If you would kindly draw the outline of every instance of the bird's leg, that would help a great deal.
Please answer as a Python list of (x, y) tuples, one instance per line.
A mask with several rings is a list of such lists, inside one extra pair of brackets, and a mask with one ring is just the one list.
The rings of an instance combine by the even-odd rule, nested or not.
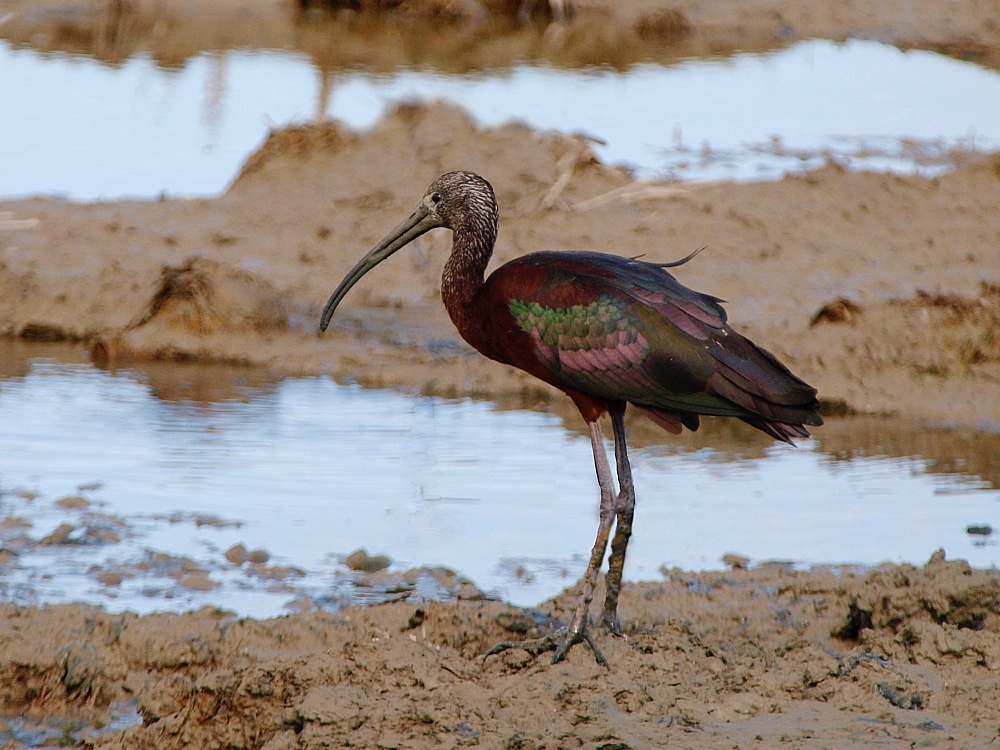
[(595, 420), (588, 423), (601, 497), (598, 530), (588, 566), (581, 583), (582, 592), (564, 641), (556, 650), (553, 662), (561, 661), (576, 642), (585, 641), (592, 650), (598, 662), (605, 666), (609, 666), (588, 632), (589, 610), (600, 569), (604, 559), (611, 527), (617, 511), (617, 500), (603, 435), (599, 422)]
[(616, 515), (618, 497), (615, 492), (611, 470), (599, 421), (588, 422), (601, 497), (600, 504), (600, 518), (597, 535), (588, 566), (581, 583), (582, 592), (571, 622), (563, 638), (555, 632), (535, 640), (499, 643), (483, 656), (488, 657), (512, 648), (523, 648), (535, 655), (548, 650), (554, 650), (553, 663), (561, 662), (574, 644), (584, 642), (590, 648), (599, 664), (609, 668), (609, 664), (597, 646), (589, 631), (589, 610), (600, 569), (602, 565), (612, 524)]
[(635, 500), (634, 486), (627, 452), (624, 423), (625, 404), (610, 409), (614, 435), (617, 470), (620, 489), (616, 506), (617, 520), (615, 534), (611, 544), (611, 552), (606, 580), (606, 597), (601, 619), (601, 625), (616, 635), (623, 635), (622, 629), (617, 610), (627, 546), (631, 534)]

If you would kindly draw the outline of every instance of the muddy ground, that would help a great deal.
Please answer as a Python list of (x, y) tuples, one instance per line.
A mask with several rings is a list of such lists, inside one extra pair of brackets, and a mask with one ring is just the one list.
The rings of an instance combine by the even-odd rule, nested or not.
[[(341, 380), (447, 396), (468, 395), (563, 410), (559, 397), (518, 372), (484, 361), (461, 343), (441, 307), (437, 281), (450, 238), (440, 229), (378, 269), (354, 289), (324, 337), (315, 331), (319, 312), (332, 288), (358, 257), (411, 210), (432, 178), (451, 168), (478, 170), (495, 184), (502, 213), (497, 261), (540, 249), (598, 249), (665, 262), (707, 248), (676, 274), (685, 284), (728, 300), (731, 323), (774, 352), (820, 391), (826, 412), (878, 416), (889, 413), (921, 423), (996, 430), (1000, 422), (1000, 156), (956, 153), (954, 171), (936, 179), (849, 172), (833, 164), (810, 174), (769, 183), (685, 185), (636, 182), (626, 171), (597, 163), (586, 140), (517, 126), (483, 130), (454, 106), (401, 106), (365, 136), (328, 122), (277, 131), (252, 155), (226, 192), (215, 199), (75, 203), (41, 198), (0, 201), (0, 334), (28, 342), (69, 340), (107, 367), (163, 360), (223, 361), (265, 366), (275, 375), (328, 373)], [(621, 602), (632, 642), (598, 636), (613, 668), (604, 670), (580, 647), (558, 667), (521, 649), (485, 659), (480, 655), (498, 640), (533, 634), (551, 624), (497, 602), (401, 603), (256, 622), (213, 611), (139, 618), (80, 607), (1, 608), (0, 691), (5, 716), (64, 717), (70, 739), (119, 747), (291, 747), (710, 748), (991, 747), (1000, 743), (1000, 584), (995, 574), (936, 557), (924, 568), (794, 571), (771, 565), (722, 573), (667, 572), (662, 582), (628, 585)], [(357, 64), (386, 68), (417, 62), (455, 71), (541, 58), (566, 66), (598, 59), (620, 67), (641, 59), (778, 47), (806, 37), (867, 37), (938, 50), (997, 68), (1000, 34), (998, 2), (863, 5), (855, 2), (574, 3), (571, 18), (553, 29), (541, 18), (526, 26), (501, 2), (404, 4), (380, 20), (367, 11), (307, 11), (269, 2), (13, 2), (0, 7), (0, 35), (18, 44), (88, 54), (113, 62), (143, 51), (173, 66), (206, 49), (273, 47), (305, 49), (324, 71)], [(99, 726), (137, 707), (143, 725), (79, 740), (73, 720)], [(417, 45), (408, 30), (446, 15)], [(540, 609), (565, 619), (569, 593)], [(981, 459), (996, 470), (995, 450)]]
[[(795, 572), (773, 566), (719, 573), (666, 572), (664, 582), (625, 586), (621, 605), (629, 624), (629, 640), (598, 637), (612, 668), (601, 668), (582, 647), (557, 666), (520, 648), (484, 658), (482, 654), (498, 641), (538, 635), (539, 620), (499, 602), (399, 603), (254, 621), (209, 608), (185, 615), (115, 615), (75, 605), (37, 609), (0, 606), (0, 693), (5, 707), (39, 719), (57, 714), (66, 717), (63, 738), (79, 737), (77, 721), (107, 721), (110, 712), (140, 711), (143, 724), (86, 738), (97, 747), (158, 748), (446, 748), (477, 745), (494, 748), (987, 748), (1000, 741), (1000, 581), (996, 575), (936, 556), (923, 568), (892, 566), (865, 573), (837, 570)], [(568, 594), (542, 606), (545, 614), (566, 618), (574, 604)]]

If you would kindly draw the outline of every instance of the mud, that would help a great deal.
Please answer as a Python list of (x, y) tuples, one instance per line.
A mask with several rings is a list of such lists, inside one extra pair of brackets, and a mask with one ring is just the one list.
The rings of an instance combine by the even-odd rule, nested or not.
[(614, 666), (606, 671), (581, 647), (559, 666), (519, 648), (489, 658), (482, 655), (500, 640), (538, 637), (572, 610), (572, 591), (530, 613), (489, 601), (395, 603), (330, 613), (317, 611), (265, 621), (240, 620), (214, 608), (183, 615), (113, 615), (83, 607), (0, 608), (0, 692), (5, 710), (40, 719), (58, 712), (72, 721), (102, 726), (125, 706), (136, 709), (142, 725), (107, 730), (85, 741), (98, 747), (168, 748), (189, 746), (285, 748), (342, 747), (679, 747), (985, 747), (996, 740), (1000, 711), (1000, 625), (998, 576), (937, 555), (924, 567), (898, 566), (863, 573), (838, 569), (796, 572), (776, 566), (697, 574), (669, 569), (662, 582), (626, 586), (621, 608), (629, 623), (627, 639), (599, 636), (598, 642)]
[[(361, 66), (379, 71), (417, 65), (456, 72), (509, 66), (530, 59), (562, 66), (607, 65), (620, 69), (645, 61), (671, 62), (686, 58), (780, 49), (802, 39), (874, 38), (904, 48), (927, 49), (994, 68), (1000, 67), (1000, 10), (995, 0), (973, 3), (924, 2), (916, 9), (903, 2), (883, 3), (876, 7), (851, 0), (832, 2), (781, 0), (739, 0), (733, 3), (707, 3), (694, 0), (632, 0), (626, 4), (607, 0), (575, 0), (562, 2), (507, 0), (217, 0), (204, 3), (180, 0), (7, 0), (1, 10), (0, 37), (44, 51), (63, 51), (117, 63), (137, 54), (147, 54), (164, 67), (182, 67), (194, 54), (232, 49), (296, 49), (308, 55), (321, 70), (332, 74)], [(560, 4), (569, 10), (555, 25), (551, 9)], [(526, 23), (518, 14), (523, 6), (534, 7)]]
[[(400, 106), (364, 136), (328, 121), (275, 131), (218, 199), (75, 203), (45, 198), (0, 201), (0, 334), (43, 349), (61, 341), (110, 367), (126, 363), (149, 371), (162, 395), (211, 400), (212, 393), (189, 393), (158, 362), (182, 360), (197, 366), (254, 365), (253, 378), (265, 382), (291, 374), (328, 373), (342, 381), (564, 409), (560, 397), (521, 374), (480, 359), (458, 339), (440, 306), (437, 283), (449, 239), (445, 231), (427, 236), (355, 287), (325, 337), (315, 331), (320, 308), (346, 269), (415, 205), (429, 181), (447, 169), (475, 169), (495, 184), (502, 212), (497, 262), (540, 249), (599, 249), (666, 262), (708, 248), (676, 275), (691, 287), (725, 298), (732, 322), (818, 387), (827, 413), (862, 415), (827, 427), (826, 446), (849, 455), (859, 433), (881, 435), (882, 416), (963, 428), (974, 470), (994, 482), (1000, 474), (995, 439), (970, 430), (1000, 426), (1000, 156), (959, 153), (956, 170), (934, 179), (848, 172), (834, 163), (805, 176), (758, 184), (655, 184), (597, 162), (585, 139), (516, 126), (483, 129), (450, 105)], [(115, 615), (80, 606), (0, 607), (0, 742), (25, 742), (19, 722), (39, 720), (33, 735), (70, 743), (131, 748), (295, 747), (716, 748), (988, 747), (1000, 737), (1000, 584), (995, 571), (977, 571), (937, 554), (926, 566), (794, 571), (777, 566), (747, 567), (737, 555), (730, 573), (664, 572), (663, 581), (627, 585), (620, 603), (630, 639), (597, 638), (613, 668), (602, 670), (582, 647), (556, 667), (520, 648), (486, 659), (482, 654), (500, 640), (537, 636), (568, 616), (573, 590), (529, 613), (482, 599), (471, 582), (448, 579), (455, 602), (404, 601), (335, 612), (311, 611), (267, 621), (241, 620), (214, 608), (181, 615)], [(546, 11), (525, 25), (505, 3), (406, 3), (395, 9), (307, 9), (256, 0), (211, 2), (26, 3), (12, 0), (0, 14), (0, 37), (41, 50), (87, 54), (114, 63), (141, 52), (174, 67), (203, 51), (248, 48), (303, 49), (325, 74), (360, 65), (375, 70), (418, 64), (453, 71), (505, 66), (522, 59), (625, 67), (641, 60), (778, 48), (803, 38), (871, 37), (1000, 67), (998, 3), (891, 5), (743, 0), (734, 4), (576, 1), (563, 24), (547, 25)], [(903, 430), (883, 435), (887, 452), (934, 452), (935, 430)], [(145, 561), (184, 587), (210, 580), (181, 557)], [(13, 516), (7, 519), (5, 560), (31, 541)], [(735, 445), (746, 437), (720, 426), (684, 439)], [(295, 576), (243, 558), (257, 551), (229, 550), (253, 575)], [(144, 571), (104, 569), (107, 586)], [(124, 533), (109, 519), (98, 519), (101, 534)], [(637, 420), (629, 426), (640, 444), (650, 429)], [(88, 513), (75, 497), (66, 497), (67, 510)]]

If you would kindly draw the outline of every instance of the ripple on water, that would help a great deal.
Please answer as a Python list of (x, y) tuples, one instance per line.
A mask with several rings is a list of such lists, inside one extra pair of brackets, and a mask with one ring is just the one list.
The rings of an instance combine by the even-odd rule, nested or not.
[[(2, 597), (19, 602), (90, 601), (117, 610), (185, 609), (210, 604), (258, 617), (295, 609), (397, 597), (497, 595), (518, 604), (536, 604), (577, 580), (596, 527), (596, 492), (589, 441), (550, 413), (498, 409), (486, 402), (442, 400), (338, 385), (325, 377), (271, 381), (248, 370), (176, 365), (110, 373), (86, 365), (34, 359), (20, 376), (0, 380), (0, 556)], [(929, 439), (927, 456), (914, 455), (908, 442), (893, 447), (891, 435), (914, 436), (914, 425), (882, 421), (868, 432), (854, 422), (833, 420), (797, 449), (750, 437), (725, 438), (710, 425), (685, 439), (658, 436), (632, 452), (640, 503), (625, 577), (657, 580), (663, 567), (719, 568), (726, 553), (804, 565), (830, 563), (924, 562), (939, 546), (977, 566), (996, 565), (1000, 555), (989, 535), (966, 533), (969, 526), (1000, 526), (996, 477), (954, 472), (957, 457)], [(360, 547), (392, 561), (388, 570), (352, 570), (343, 561)], [(954, 444), (996, 454), (997, 435)], [(967, 452), (971, 465), (989, 468), (976, 453)], [(932, 455), (948, 456), (942, 474)], [(248, 553), (237, 560), (231, 553), (237, 544)], [(200, 402), (184, 394), (213, 394)], [(699, 440), (722, 448), (695, 448)]]
[[(723, 59), (693, 59), (673, 65), (639, 64), (621, 72), (603, 68), (567, 69), (532, 64), (455, 76), (427, 70), (399, 70), (387, 75), (355, 70), (336, 71), (336, 82), (321, 112), (360, 129), (371, 127), (394, 102), (440, 98), (461, 105), (486, 126), (517, 120), (536, 128), (589, 133), (605, 142), (594, 147), (604, 162), (629, 164), (641, 176), (670, 176), (685, 179), (769, 179), (821, 166), (831, 158), (857, 168), (934, 174), (951, 167), (958, 151), (1000, 149), (1000, 73), (930, 52), (907, 51), (873, 41), (853, 40), (843, 43), (811, 39), (769, 54), (740, 53)], [(269, 129), (313, 116), (330, 71), (321, 76), (307, 55), (285, 51), (236, 51), (196, 55), (181, 69), (160, 69), (151, 58), (137, 55), (113, 67), (88, 58), (18, 49), (0, 41), (0, 89), (13, 116), (0, 119), (0, 197), (52, 192), (87, 201), (101, 197), (177, 195), (206, 196), (220, 194)], [(67, 138), (63, 119), (51, 117), (52, 100), (74, 113), (73, 138)], [(222, 92), (223, 100), (205, 95), (206, 90)], [(47, 159), (36, 158), (43, 143)]]

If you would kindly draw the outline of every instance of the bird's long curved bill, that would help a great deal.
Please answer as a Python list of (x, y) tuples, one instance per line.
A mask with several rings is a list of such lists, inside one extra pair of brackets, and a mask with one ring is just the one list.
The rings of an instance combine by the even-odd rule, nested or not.
[(363, 257), (358, 262), (344, 278), (330, 297), (324, 308), (320, 322), (320, 330), (325, 332), (338, 305), (354, 284), (371, 269), (416, 238), (431, 229), (441, 226), (440, 222), (422, 203), (411, 215), (394, 229)]

